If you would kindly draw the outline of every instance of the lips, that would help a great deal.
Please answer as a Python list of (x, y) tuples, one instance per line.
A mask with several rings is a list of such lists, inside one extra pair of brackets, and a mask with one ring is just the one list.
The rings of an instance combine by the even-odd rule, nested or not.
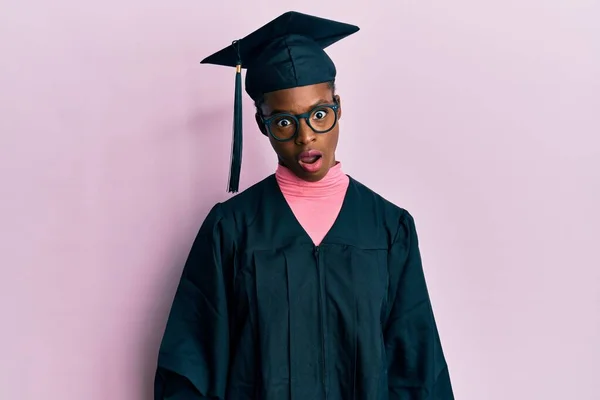
[(311, 150), (300, 153), (298, 156), (298, 162), (301, 167), (307, 172), (312, 173), (318, 172), (321, 168), (322, 164), (323, 155), (320, 151), (314, 150)]
[(315, 163), (318, 159), (322, 158), (323, 154), (319, 151), (315, 150), (308, 150), (310, 151), (306, 151), (299, 154), (298, 159), (301, 162), (307, 164), (311, 164)]

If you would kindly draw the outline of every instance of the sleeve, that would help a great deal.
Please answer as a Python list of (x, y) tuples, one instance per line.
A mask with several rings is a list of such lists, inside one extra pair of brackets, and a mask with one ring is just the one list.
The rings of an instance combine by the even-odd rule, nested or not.
[(201, 227), (186, 262), (171, 308), (159, 351), (154, 386), (154, 400), (179, 400), (224, 399), (229, 361), (229, 338), (228, 295), (226, 275), (231, 263), (232, 255), (232, 245), (224, 231), (218, 203), (210, 212)]
[(454, 400), (449, 373), (434, 317), (422, 266), (416, 230), (412, 216), (406, 210), (401, 219), (399, 228), (390, 250), (389, 260), (390, 280), (390, 308), (384, 328), (384, 337), (387, 357), (389, 400)]

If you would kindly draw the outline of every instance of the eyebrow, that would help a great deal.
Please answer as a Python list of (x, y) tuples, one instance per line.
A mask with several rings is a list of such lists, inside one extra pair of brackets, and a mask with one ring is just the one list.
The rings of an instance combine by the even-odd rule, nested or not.
[[(308, 109), (311, 110), (316, 107), (320, 105), (329, 104), (331, 104), (335, 102), (335, 100), (331, 100), (321, 99), (311, 105)], [(288, 110), (276, 109), (274, 111), (273, 109), (269, 116), (265, 116), (263, 117), (268, 118), (274, 115), (283, 113), (287, 114), (291, 114), (294, 115), (294, 113)]]

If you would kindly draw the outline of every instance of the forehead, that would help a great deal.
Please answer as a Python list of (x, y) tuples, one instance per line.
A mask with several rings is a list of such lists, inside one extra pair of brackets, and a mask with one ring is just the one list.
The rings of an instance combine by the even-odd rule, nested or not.
[(281, 90), (265, 94), (262, 110), (265, 115), (279, 111), (285, 111), (297, 113), (301, 113), (306, 111), (315, 105), (324, 102), (330, 102), (333, 100), (332, 95), (332, 91), (328, 83), (320, 83), (322, 84), (311, 85)]

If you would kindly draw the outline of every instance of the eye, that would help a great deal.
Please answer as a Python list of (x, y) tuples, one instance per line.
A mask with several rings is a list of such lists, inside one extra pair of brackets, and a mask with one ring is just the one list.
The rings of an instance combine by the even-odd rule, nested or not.
[(327, 115), (329, 113), (325, 110), (319, 110), (315, 112), (314, 117), (316, 119), (324, 119)]
[(291, 120), (289, 119), (284, 118), (279, 120), (276, 123), (278, 127), (282, 127), (283, 128), (288, 127), (293, 124)]

